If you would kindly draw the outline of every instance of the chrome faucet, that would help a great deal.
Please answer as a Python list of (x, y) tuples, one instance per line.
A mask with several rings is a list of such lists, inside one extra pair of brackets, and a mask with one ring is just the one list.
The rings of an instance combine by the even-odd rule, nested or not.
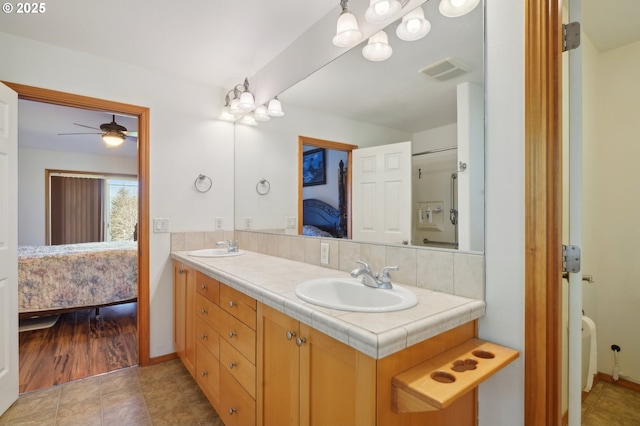
[(373, 274), (368, 264), (365, 262), (358, 260), (356, 262), (362, 265), (362, 267), (354, 269), (351, 273), (351, 277), (356, 278), (361, 277), (361, 281), (363, 284), (373, 288), (391, 289), (392, 285), (389, 274), (390, 271), (399, 271), (399, 266), (390, 266), (383, 268), (381, 275)]
[(231, 241), (233, 240), (230, 240), (226, 241), (218, 241), (215, 246), (226, 246), (228, 252), (238, 252), (239, 250), (238, 246), (238, 242), (237, 240)]

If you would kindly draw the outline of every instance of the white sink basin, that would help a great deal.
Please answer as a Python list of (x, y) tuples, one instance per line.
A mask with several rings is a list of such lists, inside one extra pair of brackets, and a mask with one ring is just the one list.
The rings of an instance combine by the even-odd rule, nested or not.
[(224, 257), (237, 256), (245, 253), (241, 250), (237, 252), (230, 252), (225, 248), (210, 248), (208, 249), (203, 249), (191, 251), (187, 252), (187, 255), (194, 257), (209, 257), (207, 258), (216, 257)]
[(309, 303), (329, 308), (348, 311), (367, 312), (387, 312), (407, 309), (417, 304), (417, 298), (415, 294), (406, 288), (393, 284), (393, 289), (379, 289), (366, 286), (359, 279), (351, 278), (322, 278), (303, 282), (296, 287), (295, 292), (297, 297)]

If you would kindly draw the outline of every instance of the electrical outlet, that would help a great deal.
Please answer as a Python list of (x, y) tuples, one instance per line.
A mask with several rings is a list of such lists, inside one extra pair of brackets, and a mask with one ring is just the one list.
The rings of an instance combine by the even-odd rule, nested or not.
[(330, 264), (329, 263), (329, 244), (327, 243), (321, 243), (320, 246), (320, 263), (324, 265)]
[(221, 217), (216, 217), (215, 220), (215, 229), (218, 230), (223, 230), (223, 218)]
[(245, 224), (244, 228), (247, 229), (252, 229), (252, 224), (253, 220), (252, 217), (245, 217), (244, 220), (244, 224)]

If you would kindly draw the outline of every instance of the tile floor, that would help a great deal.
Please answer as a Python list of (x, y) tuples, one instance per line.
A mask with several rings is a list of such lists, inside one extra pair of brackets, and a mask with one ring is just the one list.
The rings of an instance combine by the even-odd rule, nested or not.
[(61, 385), (23, 394), (0, 419), (0, 426), (91, 425), (99, 426), (104, 425), (134, 426), (143, 425), (166, 425), (223, 426), (222, 422), (213, 408), (180, 361), (178, 359), (145, 368), (133, 367)]
[(589, 394), (582, 403), (582, 426), (640, 426), (640, 392), (628, 389), (600, 380), (592, 389)]

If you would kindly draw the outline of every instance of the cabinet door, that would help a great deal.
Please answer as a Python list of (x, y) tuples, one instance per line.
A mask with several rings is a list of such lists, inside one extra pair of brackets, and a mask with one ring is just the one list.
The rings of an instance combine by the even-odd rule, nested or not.
[(303, 340), (300, 349), (300, 425), (327, 425), (331, 424), (356, 425), (375, 425), (376, 373), (376, 360), (324, 334), (301, 323), (300, 335)]
[(185, 332), (185, 342), (183, 363), (192, 376), (194, 376), (195, 372), (196, 349), (195, 328), (195, 315), (194, 310), (195, 306), (196, 286), (196, 278), (197, 274), (195, 270), (187, 269), (186, 276), (186, 281), (184, 289), (185, 293), (185, 310), (184, 314)]
[(179, 357), (182, 359), (184, 358), (186, 342), (185, 343), (186, 333), (186, 327), (185, 323), (186, 317), (186, 296), (187, 268), (180, 263), (174, 261), (174, 332), (173, 334), (174, 348)]
[(273, 425), (299, 425), (299, 349), (295, 341), (299, 333), (299, 322), (262, 304), (258, 304), (258, 349), (257, 415), (257, 424), (266, 426)]

